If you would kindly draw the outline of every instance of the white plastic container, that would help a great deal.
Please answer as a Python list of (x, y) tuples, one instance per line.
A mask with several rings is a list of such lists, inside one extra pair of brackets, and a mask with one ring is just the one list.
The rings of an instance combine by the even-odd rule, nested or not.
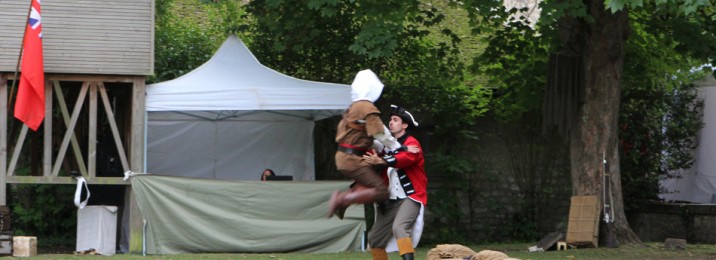
[(117, 248), (116, 238), (117, 226), (117, 206), (87, 206), (78, 210), (77, 217), (77, 234), (76, 251), (84, 251), (93, 249), (98, 253), (102, 255), (115, 255)]

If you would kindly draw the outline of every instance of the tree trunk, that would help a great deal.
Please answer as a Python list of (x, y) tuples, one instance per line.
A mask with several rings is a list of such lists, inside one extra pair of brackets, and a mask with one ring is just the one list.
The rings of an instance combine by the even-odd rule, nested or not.
[[(615, 217), (614, 226), (619, 243), (630, 243), (639, 241), (638, 237), (633, 233), (626, 219), (621, 188), (618, 146), (618, 120), (624, 51), (628, 30), (628, 18), (625, 10), (613, 14), (604, 8), (603, 0), (583, 0), (589, 15), (595, 19), (591, 24), (583, 19), (567, 18), (559, 22), (563, 44), (583, 58), (584, 78), (584, 95), (582, 104), (576, 115), (575, 125), (570, 133), (570, 157), (573, 195), (593, 195), (599, 198), (600, 210), (603, 205), (603, 194), (602, 155), (604, 154), (610, 166), (612, 192)], [(602, 220), (600, 226), (605, 226)]]

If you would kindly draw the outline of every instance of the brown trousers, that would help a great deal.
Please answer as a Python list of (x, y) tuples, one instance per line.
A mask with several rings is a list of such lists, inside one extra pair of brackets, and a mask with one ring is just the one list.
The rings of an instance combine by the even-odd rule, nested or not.
[(387, 189), (387, 185), (374, 167), (364, 162), (363, 163), (360, 156), (340, 152), (336, 152), (335, 158), (337, 165), (338, 171), (344, 176), (354, 180), (359, 184), (366, 187), (374, 188), (378, 191), (378, 195), (376, 197), (376, 201), (381, 201), (387, 199), (389, 195), (389, 191)]

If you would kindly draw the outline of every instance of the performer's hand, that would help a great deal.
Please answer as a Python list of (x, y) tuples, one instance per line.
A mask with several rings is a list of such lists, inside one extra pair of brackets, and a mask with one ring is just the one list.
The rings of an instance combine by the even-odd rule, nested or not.
[(417, 146), (407, 146), (407, 151), (411, 153), (420, 153), (421, 151), (421, 149)]
[(385, 162), (382, 158), (378, 156), (374, 148), (372, 151), (372, 153), (370, 152), (363, 155), (362, 160), (371, 165), (381, 165), (385, 164)]

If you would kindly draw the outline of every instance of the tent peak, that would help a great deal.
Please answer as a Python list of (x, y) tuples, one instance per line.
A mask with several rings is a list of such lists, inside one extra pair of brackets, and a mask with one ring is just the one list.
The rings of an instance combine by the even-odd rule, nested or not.
[(224, 41), (220, 47), (214, 54), (207, 63), (211, 62), (212, 60), (233, 61), (231, 62), (241, 61), (242, 64), (246, 64), (261, 65), (261, 64), (258, 60), (243, 42), (234, 34), (232, 34)]

